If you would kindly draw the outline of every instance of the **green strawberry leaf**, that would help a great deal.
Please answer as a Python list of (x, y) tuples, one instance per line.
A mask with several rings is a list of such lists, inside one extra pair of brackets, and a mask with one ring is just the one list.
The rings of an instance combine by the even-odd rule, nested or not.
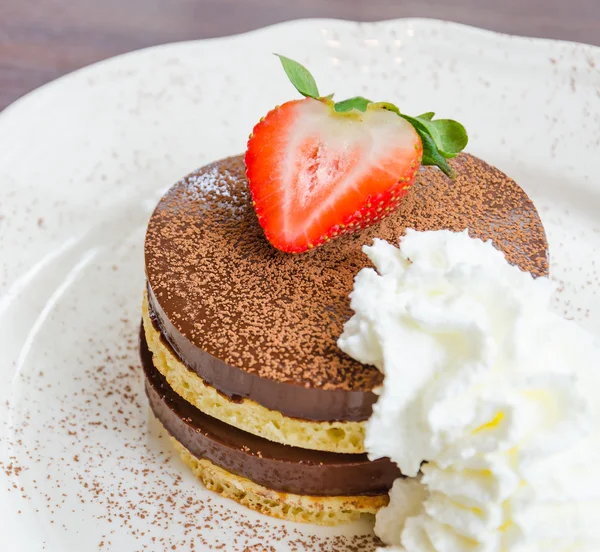
[(366, 111), (367, 107), (371, 102), (371, 101), (363, 97), (357, 96), (349, 99), (338, 102), (334, 104), (334, 110), (337, 112), (347, 112), (356, 109), (362, 112)]
[(436, 144), (445, 157), (454, 157), (464, 149), (468, 142), (468, 136), (464, 126), (456, 121), (448, 119), (438, 119), (431, 121), (437, 132), (437, 138), (434, 136)]
[(425, 131), (419, 128), (415, 127), (416, 132), (418, 133), (421, 139), (423, 147), (422, 165), (427, 166), (438, 166), (445, 174), (451, 178), (455, 178), (455, 172), (438, 150), (433, 138)]
[(417, 129), (420, 129), (430, 135), (434, 142), (439, 153), (445, 158), (453, 158), (464, 149), (468, 141), (468, 137), (465, 128), (459, 123), (455, 121), (447, 119), (440, 119), (436, 120), (427, 118), (433, 114), (427, 113), (424, 116), (412, 117), (405, 115), (401, 115)]
[(317, 99), (319, 99), (319, 92), (314, 78), (308, 70), (304, 66), (297, 62), (279, 54), (274, 54), (279, 57), (279, 58), (286, 73), (290, 81), (300, 94), (306, 97)]
[(428, 112), (415, 117), (418, 119), (425, 119), (431, 121), (435, 115), (435, 113), (433, 112)]

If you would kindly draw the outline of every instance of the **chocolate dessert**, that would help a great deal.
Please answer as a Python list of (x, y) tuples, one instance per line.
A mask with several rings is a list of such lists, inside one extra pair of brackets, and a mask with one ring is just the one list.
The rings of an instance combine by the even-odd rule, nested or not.
[(547, 246), (543, 227), (534, 206), (522, 189), (505, 174), (463, 151), (468, 137), (462, 124), (427, 113), (411, 118), (389, 102), (374, 103), (361, 96), (335, 103), (331, 96), (321, 96), (310, 73), (294, 61), (280, 57), (287, 75), (305, 99), (290, 101), (272, 109), (253, 129), (245, 156), (231, 157), (201, 168), (174, 185), (160, 201), (149, 222), (145, 245), (147, 287), (143, 303), (143, 329), (140, 345), (151, 409), (170, 435), (181, 456), (207, 487), (264, 513), (296, 521), (336, 524), (376, 511), (388, 502), (387, 491), (401, 474), (387, 458), (370, 462), (365, 453), (365, 431), (383, 376), (377, 368), (359, 363), (339, 350), (337, 341), (351, 313), (349, 298), (355, 275), (369, 263), (361, 248), (379, 238), (396, 244), (407, 229), (469, 231), (470, 236), (492, 241), (510, 262), (538, 277), (548, 273)]
[[(151, 406), (165, 427), (193, 457), (204, 458), (223, 469), (275, 491), (318, 497), (338, 495), (364, 496), (362, 512), (374, 493), (384, 495), (396, 473), (391, 464), (382, 463), (376, 476), (363, 453), (364, 424), (377, 397), (372, 391), (382, 380), (377, 369), (364, 366), (343, 354), (335, 345), (344, 323), (351, 315), (348, 299), (354, 276), (367, 262), (360, 248), (376, 237), (396, 242), (406, 228), (470, 230), (471, 235), (491, 240), (513, 263), (537, 276), (548, 274), (547, 245), (541, 221), (533, 205), (521, 188), (503, 173), (471, 155), (461, 154), (451, 162), (458, 176), (453, 181), (434, 168), (422, 167), (408, 196), (394, 213), (360, 233), (347, 235), (302, 256), (285, 254), (273, 248), (264, 238), (253, 209), (241, 156), (225, 159), (194, 172), (175, 185), (159, 203), (149, 223), (145, 247), (147, 284), (142, 351)], [(266, 459), (286, 464), (286, 469), (268, 467)], [(153, 365), (146, 347), (154, 354)]]

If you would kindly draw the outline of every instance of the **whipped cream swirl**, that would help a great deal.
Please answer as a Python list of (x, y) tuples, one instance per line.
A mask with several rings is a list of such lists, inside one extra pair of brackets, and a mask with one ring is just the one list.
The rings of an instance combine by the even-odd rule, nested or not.
[(398, 247), (380, 240), (364, 250), (376, 268), (364, 268), (356, 277), (350, 303), (355, 314), (347, 323), (338, 343), (342, 350), (362, 363), (373, 364), (386, 375), (367, 429), (366, 446), (372, 459), (389, 456), (409, 479), (396, 481), (390, 495), (390, 505), (378, 514), (375, 531), (385, 543), (402, 552), (551, 552), (600, 551), (600, 345), (590, 334), (550, 311), (553, 284), (546, 278), (535, 278), (508, 263), (492, 243), (470, 238), (467, 233), (408, 231)]

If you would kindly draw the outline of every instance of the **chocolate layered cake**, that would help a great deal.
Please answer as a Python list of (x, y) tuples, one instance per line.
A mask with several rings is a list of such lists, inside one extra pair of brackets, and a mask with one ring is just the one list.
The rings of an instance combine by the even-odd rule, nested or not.
[(233, 157), (208, 165), (182, 179), (162, 198), (150, 220), (145, 245), (147, 287), (143, 307), (142, 357), (151, 409), (173, 438), (184, 460), (208, 487), (265, 513), (292, 520), (334, 524), (375, 511), (386, 502), (388, 489), (399, 472), (387, 459), (369, 462), (364, 452), (365, 422), (370, 416), (382, 375), (376, 368), (363, 365), (343, 354), (335, 344), (351, 312), (348, 298), (356, 273), (369, 262), (360, 249), (377, 237), (396, 243), (406, 229), (470, 231), (471, 236), (492, 240), (510, 262), (537, 276), (548, 274), (547, 246), (544, 231), (535, 207), (520, 187), (503, 173), (471, 155), (462, 154), (450, 161), (457, 178), (450, 179), (437, 168), (420, 167), (414, 184), (397, 209), (381, 221), (357, 233), (342, 236), (302, 255), (291, 255), (276, 249), (266, 240), (253, 206), (242, 157)]

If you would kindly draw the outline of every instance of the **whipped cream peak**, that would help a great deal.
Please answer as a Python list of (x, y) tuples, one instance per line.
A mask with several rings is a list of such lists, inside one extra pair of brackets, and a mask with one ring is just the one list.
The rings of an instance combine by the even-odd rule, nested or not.
[(400, 241), (400, 247), (378, 240), (363, 249), (375, 266), (358, 273), (350, 301), (355, 314), (347, 323), (338, 343), (342, 350), (362, 363), (373, 364), (386, 375), (367, 427), (366, 446), (371, 458), (390, 457), (410, 479), (395, 482), (389, 506), (378, 515), (376, 531), (384, 541), (408, 552), (511, 551), (600, 551), (600, 505), (600, 345), (592, 336), (550, 311), (554, 287), (548, 278), (535, 278), (508, 263), (492, 243), (470, 238), (468, 233), (408, 231)]

